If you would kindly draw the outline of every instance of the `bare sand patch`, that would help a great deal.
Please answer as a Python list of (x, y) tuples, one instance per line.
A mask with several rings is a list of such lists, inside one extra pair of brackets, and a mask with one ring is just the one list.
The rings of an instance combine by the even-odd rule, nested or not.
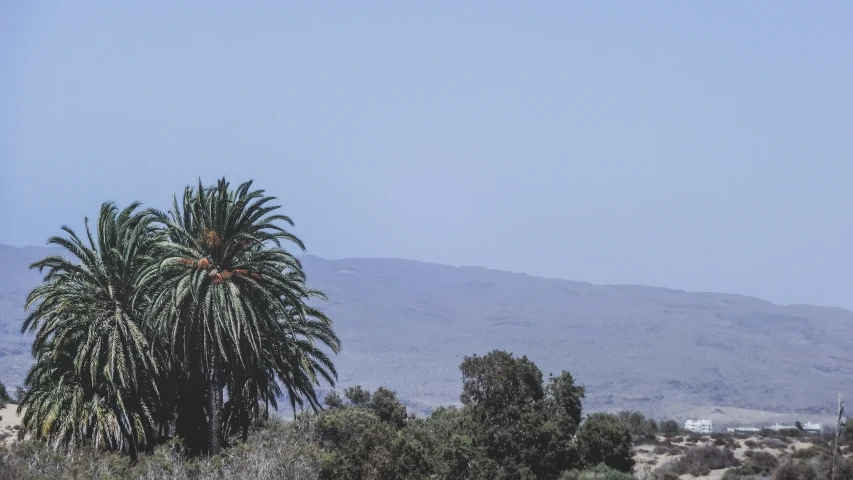
[(21, 422), (21, 416), (18, 415), (16, 411), (18, 406), (14, 404), (7, 404), (4, 408), (0, 409), (0, 431), (0, 441), (4, 444), (9, 444), (17, 438), (17, 427), (19, 427)]

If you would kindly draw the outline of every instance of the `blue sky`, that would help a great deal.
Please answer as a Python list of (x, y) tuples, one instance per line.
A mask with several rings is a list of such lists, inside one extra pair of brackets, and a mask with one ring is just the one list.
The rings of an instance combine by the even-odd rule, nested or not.
[(397, 257), (460, 265), (477, 265), (598, 283), (636, 283), (691, 290), (743, 293), (782, 303), (816, 303), (853, 308), (853, 28), (853, 3), (847, 2), (468, 2), (261, 2), (238, 6), (232, 2), (180, 2), (3, 2), (0, 13), (0, 244), (40, 245), (64, 223), (76, 227), (106, 199), (167, 207), (172, 194), (200, 177), (208, 183), (224, 175), (236, 182), (250, 178), (279, 198), (311, 253), (326, 257)]

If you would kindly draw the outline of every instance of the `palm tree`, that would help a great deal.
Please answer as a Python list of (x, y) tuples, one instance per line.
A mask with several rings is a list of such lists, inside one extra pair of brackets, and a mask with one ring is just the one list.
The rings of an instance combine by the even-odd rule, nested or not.
[(339, 352), (340, 341), (332, 329), (330, 319), (320, 310), (310, 305), (312, 299), (327, 300), (321, 291), (305, 288), (304, 304), (291, 307), (277, 321), (277, 331), (272, 335), (264, 335), (263, 354), (259, 358), (263, 363), (233, 372), (228, 381), (229, 401), (225, 407), (225, 427), (227, 431), (240, 428), (245, 439), (252, 419), (259, 416), (261, 403), (266, 404), (265, 415), (271, 407), (278, 409), (277, 399), (285, 394), (294, 412), (307, 404), (315, 411), (322, 407), (314, 387), (322, 380), (334, 385), (337, 373), (331, 360), (324, 350)]
[[(223, 178), (215, 187), (186, 187), (181, 204), (175, 196), (170, 213), (152, 211), (153, 215), (165, 228), (167, 239), (157, 243), (159, 263), (146, 274), (158, 286), (152, 298), (151, 321), (171, 350), (176, 371), (185, 376), (185, 384), (203, 385), (207, 409), (207, 451), (212, 454), (219, 453), (223, 432), (223, 389), (227, 388), (230, 401), (243, 404), (235, 410), (243, 417), (257, 415), (257, 409), (247, 403), (268, 400), (276, 392), (275, 375), (295, 392), (313, 398), (313, 386), (305, 379), (316, 382), (318, 374), (331, 383), (334, 379), (334, 369), (323, 352), (309, 347), (317, 339), (337, 353), (340, 344), (325, 318), (319, 320), (304, 302), (314, 293), (307, 289), (300, 262), (281, 245), (285, 241), (304, 249), (302, 242), (278, 224), (294, 225), (290, 218), (274, 212), (280, 207), (269, 205), (274, 199), (260, 190), (251, 190), (251, 182), (243, 183), (233, 191)], [(188, 392), (187, 397), (199, 398), (198, 392)]]
[(51, 237), (47, 243), (65, 248), (75, 260), (53, 255), (30, 266), (47, 272), (43, 284), (35, 288), (27, 298), (26, 307), (30, 311), (21, 328), (36, 333), (32, 351), (37, 360), (26, 379), (29, 390), (22, 399), (18, 411), (25, 410), (19, 436), (30, 436), (59, 444), (88, 440), (111, 449), (125, 451), (135, 455), (152, 444), (168, 419), (161, 416), (159, 388), (163, 360), (148, 341), (142, 320), (147, 307), (146, 296), (140, 275), (151, 260), (150, 253), (156, 234), (149, 215), (137, 213), (138, 203), (120, 211), (112, 203), (103, 203), (98, 219), (96, 241), (86, 220), (87, 245), (71, 228), (62, 226), (68, 237)]

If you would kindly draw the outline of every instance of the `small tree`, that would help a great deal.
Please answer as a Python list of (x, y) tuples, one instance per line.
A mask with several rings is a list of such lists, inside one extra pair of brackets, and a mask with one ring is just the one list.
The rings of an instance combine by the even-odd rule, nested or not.
[(628, 428), (635, 437), (644, 437), (653, 438), (658, 429), (656, 422), (652, 419), (644, 417), (646, 416), (638, 411), (626, 411), (618, 412), (617, 416), (620, 422)]
[(463, 377), (463, 389), (461, 400), (471, 414), (474, 426), (473, 435), (474, 446), (491, 462), (481, 463), (483, 475), (489, 477), (488, 471), (493, 467), (499, 471), (515, 471), (518, 466), (531, 464), (537, 451), (537, 434), (545, 418), (542, 411), (545, 394), (542, 384), (542, 372), (526, 357), (516, 358), (504, 351), (494, 351), (482, 357), (475, 355), (465, 358), (460, 367)]
[(625, 472), (630, 472), (635, 464), (631, 454), (632, 438), (630, 430), (624, 425), (619, 420), (615, 415), (607, 413), (594, 413), (587, 418), (578, 431), (577, 441), (582, 465), (586, 468), (591, 468), (602, 463), (612, 468)]
[(343, 401), (337, 392), (331, 390), (325, 397), (323, 402), (326, 407), (332, 409), (338, 408), (342, 408), (344, 405)]
[(514, 357), (511, 353), (495, 350), (482, 357), (475, 355), (465, 358), (460, 367), (463, 375), (463, 390), (461, 400), (471, 420), (471, 445), (474, 456), (470, 464), (470, 475), (475, 478), (555, 478), (561, 471), (576, 467), (577, 452), (572, 438), (580, 419), (583, 387), (575, 385), (572, 376), (567, 372), (551, 377), (547, 386), (543, 384), (542, 374), (538, 367), (526, 357)]
[(668, 419), (661, 422), (659, 428), (662, 434), (667, 437), (678, 435), (680, 428), (677, 422), (670, 419)]
[(434, 457), (436, 478), (447, 479), (454, 479), (471, 478), (470, 470), (474, 454), (472, 442), (473, 423), (468, 410), (451, 407), (438, 407), (423, 423), (415, 424), (432, 433), (435, 452)]
[(0, 408), (4, 408), (7, 403), (12, 403), (12, 400), (7, 391), (5, 386), (1, 381), (0, 384)]
[(359, 385), (345, 389), (344, 395), (351, 403), (354, 406), (359, 406), (367, 403), (370, 401), (371, 395), (369, 391), (363, 388)]
[(13, 403), (20, 403), (22, 399), (26, 394), (28, 390), (20, 386), (15, 388), (15, 402)]
[(370, 401), (367, 405), (370, 410), (382, 421), (393, 425), (398, 428), (402, 428), (406, 424), (407, 414), (405, 406), (399, 402), (394, 392), (384, 387), (380, 387), (374, 392)]

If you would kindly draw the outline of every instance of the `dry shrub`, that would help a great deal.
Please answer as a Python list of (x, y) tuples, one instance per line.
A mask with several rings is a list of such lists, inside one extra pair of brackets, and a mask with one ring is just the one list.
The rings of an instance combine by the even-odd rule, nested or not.
[[(830, 479), (829, 473), (832, 457), (830, 452), (825, 452), (817, 457), (807, 461), (815, 471), (817, 479)], [(853, 461), (839, 456), (836, 460), (835, 480), (853, 480)], [(806, 463), (806, 460), (801, 461)]]
[(732, 470), (730, 477), (735, 478), (752, 475), (766, 475), (771, 473), (778, 466), (779, 462), (778, 458), (774, 455), (770, 453), (761, 451), (749, 451), (745, 453), (746, 458), (743, 465)]
[(40, 442), (19, 442), (7, 447), (0, 447), (0, 480), (51, 480), (74, 478), (100, 480), (115, 479), (178, 480), (220, 480), (231, 479), (270, 480), (277, 479), (300, 480), (314, 480), (318, 478), (317, 457), (316, 449), (297, 433), (293, 427), (275, 418), (251, 433), (247, 441), (225, 450), (221, 456), (209, 458), (190, 458), (183, 454), (180, 446), (176, 444), (159, 446), (153, 453), (141, 455), (135, 464), (126, 456), (100, 451), (88, 447), (57, 451)]
[(722, 449), (708, 445), (689, 449), (679, 458), (660, 468), (659, 473), (671, 472), (679, 475), (688, 474), (695, 476), (708, 475), (711, 470), (716, 470), (740, 465), (740, 461), (736, 459), (732, 451), (726, 448)]
[(661, 442), (656, 437), (638, 436), (634, 436), (633, 439), (635, 445), (659, 445)]
[(821, 452), (820, 448), (814, 446), (810, 446), (810, 447), (798, 449), (791, 453), (792, 458), (805, 459), (812, 458), (816, 456)]
[(772, 478), (775, 480), (817, 480), (817, 477), (814, 468), (806, 462), (796, 462), (790, 461), (781, 465), (774, 473)]
[(807, 440), (814, 445), (819, 446), (828, 446), (829, 442), (825, 439), (821, 437), (817, 436), (813, 436), (811, 437), (807, 437)]
[(766, 438), (762, 440), (762, 444), (764, 447), (781, 450), (785, 450), (787, 448), (788, 444), (784, 441), (782, 439), (773, 437), (774, 438)]

